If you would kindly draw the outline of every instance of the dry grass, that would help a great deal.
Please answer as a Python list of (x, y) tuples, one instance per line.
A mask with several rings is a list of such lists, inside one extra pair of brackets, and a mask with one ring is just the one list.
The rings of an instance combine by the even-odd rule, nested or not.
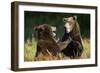
[[(69, 59), (71, 58), (67, 57), (61, 53), (60, 52), (57, 56), (53, 56), (49, 54), (45, 55), (44, 56), (41, 52), (40, 54), (36, 59), (35, 57), (36, 51), (36, 47), (37, 43), (33, 37), (32, 42), (29, 40), (28, 39), (26, 43), (25, 41), (24, 52), (24, 61), (35, 61), (33, 60), (37, 61), (50, 60), (48, 61), (53, 60), (60, 60), (65, 59)], [(83, 44), (84, 50), (82, 55), (82, 59), (85, 59), (90, 58), (90, 40), (86, 38), (83, 39)]]
[(24, 61), (34, 61), (36, 52), (36, 47), (37, 43), (35, 39), (33, 38), (31, 42), (28, 38), (27, 42), (25, 42), (24, 47)]
[(90, 40), (86, 38), (84, 38), (83, 41), (83, 46), (84, 50), (83, 53), (82, 58), (86, 58), (84, 59), (89, 58), (90, 58)]

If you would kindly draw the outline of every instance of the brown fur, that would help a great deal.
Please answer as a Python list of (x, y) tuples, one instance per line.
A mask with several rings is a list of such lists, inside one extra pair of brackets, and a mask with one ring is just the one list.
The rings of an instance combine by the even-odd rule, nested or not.
[[(43, 55), (47, 55), (49, 50), (50, 54), (53, 54), (51, 55), (56, 56), (59, 51), (60, 51), (59, 47), (53, 38), (52, 34), (52, 30), (49, 25), (45, 24), (41, 24), (43, 25), (40, 25), (36, 27), (35, 28), (36, 31), (38, 31), (38, 40), (37, 47), (36, 58), (41, 52)], [(47, 50), (48, 50), (48, 51), (47, 52)]]
[[(65, 29), (65, 31), (64, 35), (62, 39), (62, 41), (64, 41), (68, 39), (69, 36), (70, 38), (71, 36), (72, 40), (68, 45), (67, 43), (68, 46), (63, 50), (62, 51), (66, 56), (70, 56), (70, 58), (74, 58), (79, 57), (82, 55), (83, 49), (82, 41), (80, 32), (80, 28), (77, 20), (74, 16), (70, 16), (70, 17), (65, 18), (65, 25), (67, 23), (67, 19), (69, 18), (73, 19), (71, 20), (75, 22), (72, 23), (73, 26), (73, 28), (68, 34)], [(64, 28), (66, 29), (66, 27)]]

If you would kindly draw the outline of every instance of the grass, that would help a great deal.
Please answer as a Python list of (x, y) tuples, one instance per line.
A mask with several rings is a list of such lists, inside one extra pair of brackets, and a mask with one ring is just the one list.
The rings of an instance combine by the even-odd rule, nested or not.
[(37, 43), (35, 39), (33, 37), (31, 42), (29, 39), (25, 42), (24, 47), (24, 61), (34, 61), (36, 52), (36, 47)]
[[(29, 39), (25, 42), (24, 47), (24, 61), (32, 61), (36, 60), (40, 61), (45, 60), (57, 60), (61, 59), (59, 60), (64, 59), (68, 59), (70, 58), (66, 57), (61, 53), (59, 53), (56, 57), (51, 55), (47, 55), (43, 56), (41, 53), (38, 57), (39, 58), (35, 58), (36, 51), (36, 47), (37, 43), (35, 39), (33, 37), (31, 42)], [(90, 58), (90, 40), (88, 38), (84, 38), (83, 41), (83, 46), (84, 50), (82, 55), (82, 59), (85, 59)]]
[(90, 40), (86, 38), (84, 38), (83, 41), (83, 47), (84, 49), (82, 57), (85, 58), (90, 58)]

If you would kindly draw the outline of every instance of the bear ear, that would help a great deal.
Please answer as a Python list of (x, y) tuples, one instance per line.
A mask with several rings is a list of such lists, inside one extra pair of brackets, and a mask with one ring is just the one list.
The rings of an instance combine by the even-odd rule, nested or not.
[(77, 20), (77, 16), (75, 15), (73, 16), (75, 20)]
[(63, 18), (63, 22), (66, 22), (67, 20), (67, 18)]

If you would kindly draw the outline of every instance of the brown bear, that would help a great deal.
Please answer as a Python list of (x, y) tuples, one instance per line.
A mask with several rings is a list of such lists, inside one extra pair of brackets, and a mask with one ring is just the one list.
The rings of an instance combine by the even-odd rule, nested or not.
[(61, 41), (66, 41), (68, 38), (69, 36), (72, 40), (68, 45), (67, 43), (67, 47), (62, 50), (62, 51), (65, 55), (70, 57), (71, 58), (77, 58), (81, 57), (81, 56), (83, 52), (82, 38), (81, 37), (79, 24), (77, 20), (77, 16), (70, 16), (63, 18), (64, 24), (64, 29), (65, 31)]
[(53, 31), (56, 31), (56, 27), (48, 25), (49, 24), (44, 24), (34, 27), (35, 28), (35, 32), (36, 30), (38, 35), (37, 36), (38, 40), (37, 41), (37, 49), (36, 56), (36, 60), (39, 60), (40, 61), (42, 57), (43, 61), (45, 58), (45, 60), (49, 60), (54, 59), (52, 60), (56, 59), (59, 59), (59, 55), (58, 55), (61, 51), (63, 49), (67, 47), (67, 43), (68, 45), (71, 41), (71, 39), (70, 38), (64, 41), (57, 42), (56, 38), (55, 40), (56, 33)]
[(51, 27), (47, 24), (41, 24), (43, 25), (36, 26), (35, 29), (37, 31), (38, 35), (37, 48), (36, 56), (38, 56), (42, 51), (42, 54), (46, 55), (46, 54), (50, 53), (51, 55), (56, 56), (59, 51), (60, 51), (59, 47), (56, 42), (53, 38), (53, 34), (51, 33), (53, 33)]

